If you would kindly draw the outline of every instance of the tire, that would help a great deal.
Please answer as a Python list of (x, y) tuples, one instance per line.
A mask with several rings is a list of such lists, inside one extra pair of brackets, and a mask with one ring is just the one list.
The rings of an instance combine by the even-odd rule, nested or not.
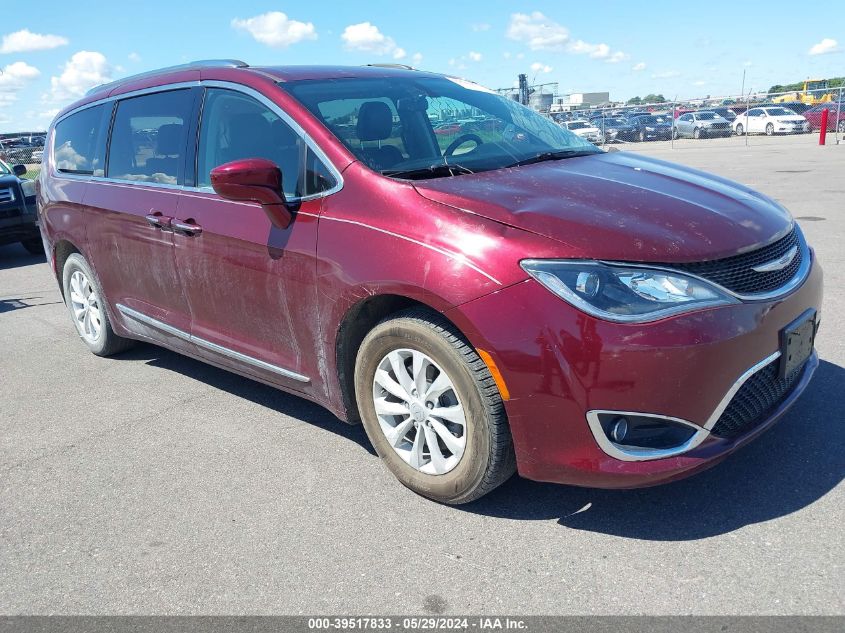
[(744, 129), (743, 125), (740, 123), (736, 125), (735, 130), (737, 136), (742, 136), (744, 133)]
[(31, 238), (21, 241), (22, 246), (32, 255), (44, 255), (44, 250), (43, 243), (40, 237), (38, 238)]
[(845, 133), (845, 120), (840, 120), (837, 126), (837, 131), (840, 133)]
[[(110, 356), (126, 350), (134, 345), (134, 341), (116, 335), (111, 326), (106, 309), (104, 296), (95, 275), (86, 260), (79, 253), (73, 253), (68, 257), (63, 268), (62, 283), (64, 298), (72, 320), (80, 337), (93, 354), (100, 356)], [(86, 313), (87, 319), (77, 317), (80, 310)], [(78, 308), (87, 304), (87, 308)]]
[(673, 140), (677, 140), (679, 137), (679, 133), (677, 128), (673, 128), (672, 130), (671, 137)]
[(701, 139), (702, 135), (701, 130), (698, 128), (694, 128), (693, 133), (693, 138), (696, 139)]
[[(418, 494), (444, 504), (465, 504), (480, 498), (507, 480), (515, 471), (515, 458), (511, 436), (500, 392), (486, 365), (473, 348), (453, 326), (435, 313), (415, 308), (386, 319), (373, 328), (363, 340), (356, 359), (355, 378), (356, 397), (364, 428), (373, 446), (385, 465), (402, 484)], [(414, 358), (426, 356), (430, 362), (422, 374), (422, 380), (429, 388), (444, 375), (451, 388), (435, 396), (436, 400), (419, 399), (415, 390), (411, 395), (396, 382), (403, 381), (410, 387), (415, 384), (412, 374)], [(454, 411), (459, 409), (464, 413), (464, 427), (427, 411)], [(439, 458), (435, 461), (428, 439), (433, 437)], [(400, 387), (399, 396), (382, 388), (387, 383), (393, 391)], [(391, 442), (385, 433), (397, 429), (395, 439)], [(449, 447), (462, 441), (464, 445), (452, 452)], [(415, 466), (414, 449), (419, 441), (420, 446)], [(443, 440), (444, 430), (451, 435), (449, 443)], [(376, 397), (379, 398), (381, 414), (376, 411)], [(405, 372), (404, 379), (399, 377), (396, 367)], [(424, 463), (426, 446), (429, 454), (429, 461)], [(396, 414), (385, 406), (399, 407)]]
[(640, 131), (638, 137), (639, 142), (645, 142), (646, 140), (646, 136), (644, 131)]
[(765, 132), (767, 136), (773, 136), (774, 134), (774, 128), (773, 124), (770, 123), (766, 125)]

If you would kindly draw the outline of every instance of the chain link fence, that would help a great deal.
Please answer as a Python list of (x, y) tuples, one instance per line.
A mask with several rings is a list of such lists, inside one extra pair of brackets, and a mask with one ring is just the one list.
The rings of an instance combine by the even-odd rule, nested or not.
[(0, 159), (10, 167), (15, 165), (22, 164), (27, 168), (25, 178), (35, 178), (40, 170), (46, 136), (45, 132), (27, 132), (16, 134), (5, 134), (0, 137)]

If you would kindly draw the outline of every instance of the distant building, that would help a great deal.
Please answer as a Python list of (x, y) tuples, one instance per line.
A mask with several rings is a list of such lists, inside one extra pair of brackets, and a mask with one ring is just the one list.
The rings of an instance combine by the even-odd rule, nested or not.
[(606, 105), (610, 102), (610, 97), (609, 92), (590, 92), (588, 93), (575, 93), (555, 98), (551, 106), (551, 111), (558, 112), (574, 110)]

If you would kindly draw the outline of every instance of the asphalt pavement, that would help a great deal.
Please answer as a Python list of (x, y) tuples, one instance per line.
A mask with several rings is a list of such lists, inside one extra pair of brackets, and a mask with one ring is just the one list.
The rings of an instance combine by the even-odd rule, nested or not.
[(826, 294), (817, 346), (822, 361), (815, 378), (796, 406), (774, 429), (713, 469), (685, 481), (639, 491), (603, 491), (529, 482), (516, 477), (480, 502), (460, 508), (440, 506), (408, 492), (378, 463), (361, 427), (349, 427), (315, 404), (147, 344), (111, 360), (92, 356), (77, 337), (47, 264), (16, 246), (0, 247), (0, 613), (5, 614), (451, 614), (845, 614), (844, 498), (845, 321), (845, 146), (818, 147), (800, 137), (756, 140), (748, 148), (732, 139), (670, 148), (668, 142), (625, 147), (718, 173), (762, 190), (792, 209), (826, 270)]

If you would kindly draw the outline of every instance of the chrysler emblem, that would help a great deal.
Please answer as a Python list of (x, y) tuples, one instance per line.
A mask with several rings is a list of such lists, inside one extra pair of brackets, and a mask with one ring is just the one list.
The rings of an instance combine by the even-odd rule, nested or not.
[(782, 256), (776, 259), (752, 268), (753, 271), (760, 273), (778, 271), (783, 269), (790, 264), (796, 255), (799, 247), (796, 245), (791, 248)]

